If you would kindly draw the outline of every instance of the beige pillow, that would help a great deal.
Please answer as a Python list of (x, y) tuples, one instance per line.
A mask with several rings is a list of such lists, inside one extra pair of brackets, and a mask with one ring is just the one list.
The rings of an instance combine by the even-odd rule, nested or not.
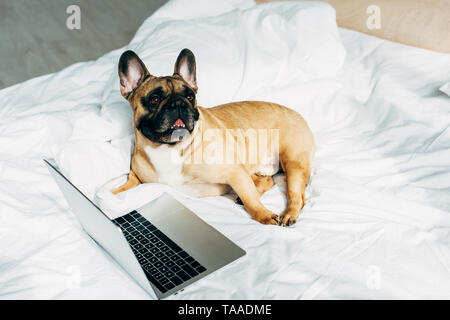
[[(436, 51), (446, 53), (450, 53), (450, 0), (338, 0), (324, 0), (335, 7), (337, 14), (337, 23), (341, 27), (355, 30), (392, 41)], [(281, 0), (255, 0), (256, 3), (261, 3)]]

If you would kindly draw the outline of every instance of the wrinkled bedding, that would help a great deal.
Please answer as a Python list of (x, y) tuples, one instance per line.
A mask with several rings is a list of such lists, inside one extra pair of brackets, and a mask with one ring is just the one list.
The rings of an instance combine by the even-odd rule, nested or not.
[[(304, 12), (300, 4), (288, 3), (267, 4), (256, 11), (250, 1), (195, 1), (187, 8), (178, 1), (171, 1), (145, 21), (129, 45), (109, 53), (95, 61), (75, 64), (59, 72), (34, 79), (0, 91), (0, 299), (149, 299), (148, 295), (84, 232), (42, 162), (43, 158), (54, 157), (70, 179), (112, 216), (140, 206), (165, 191), (172, 194), (206, 221), (247, 251), (246, 256), (190, 286), (171, 299), (309, 299), (450, 298), (450, 98), (439, 90), (450, 78), (450, 56), (386, 41), (344, 29), (330, 35), (331, 25), (322, 30), (288, 29), (303, 23), (291, 12)], [(118, 92), (117, 61), (121, 53), (129, 47), (142, 55), (151, 72), (160, 75), (170, 73), (174, 61), (175, 45), (193, 47), (198, 66), (199, 104), (206, 107), (241, 99), (274, 101), (297, 110), (308, 121), (316, 139), (317, 147), (310, 184), (307, 189), (306, 204), (297, 223), (291, 227), (265, 226), (251, 220), (244, 209), (227, 196), (196, 199), (159, 184), (145, 184), (115, 197), (107, 190), (125, 180), (133, 145), (131, 111)], [(262, 203), (278, 214), (285, 208), (285, 178), (278, 174), (275, 187), (262, 196)], [(303, 31), (330, 37), (323, 51), (307, 38), (303, 47), (282, 47)], [(197, 50), (217, 41), (224, 43), (230, 34), (241, 36), (232, 43), (246, 43), (243, 47), (228, 45), (228, 61), (213, 55), (214, 51)], [(179, 43), (165, 31), (185, 28), (194, 35), (185, 43)], [(279, 39), (278, 51), (251, 50), (268, 43), (260, 39)], [(324, 54), (312, 58), (305, 49), (310, 48)], [(215, 32), (223, 32), (224, 39), (207, 38)], [(288, 33), (285, 39), (279, 34), (280, 29)]]

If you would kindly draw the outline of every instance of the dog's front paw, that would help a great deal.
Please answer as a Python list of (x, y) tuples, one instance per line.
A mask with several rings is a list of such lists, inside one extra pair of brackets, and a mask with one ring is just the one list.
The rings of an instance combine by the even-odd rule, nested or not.
[(258, 216), (254, 218), (257, 221), (263, 224), (270, 225), (277, 225), (280, 223), (278, 215), (277, 215), (273, 213), (269, 212), (267, 213), (258, 215)]
[(125, 186), (121, 186), (110, 190), (110, 192), (114, 194), (115, 195), (116, 195), (126, 190), (124, 187)]
[(296, 222), (299, 215), (299, 212), (295, 212), (290, 210), (288, 210), (281, 214), (279, 221), (280, 219), (280, 225), (283, 226), (288, 226), (292, 225)]

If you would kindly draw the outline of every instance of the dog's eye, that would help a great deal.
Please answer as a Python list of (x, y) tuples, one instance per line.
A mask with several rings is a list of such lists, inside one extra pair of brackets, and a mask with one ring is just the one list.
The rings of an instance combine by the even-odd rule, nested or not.
[(193, 95), (189, 95), (186, 97), (189, 101), (193, 101), (194, 98)]
[(159, 103), (160, 102), (160, 98), (156, 96), (155, 96), (151, 98), (151, 104), (155, 105)]

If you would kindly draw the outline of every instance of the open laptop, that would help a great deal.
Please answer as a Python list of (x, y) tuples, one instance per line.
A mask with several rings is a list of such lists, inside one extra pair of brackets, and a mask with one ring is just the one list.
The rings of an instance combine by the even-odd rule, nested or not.
[(246, 252), (205, 222), (167, 193), (136, 210), (112, 220), (105, 214), (78, 189), (61, 173), (53, 160), (44, 160), (49, 170), (76, 216), (87, 233), (117, 261), (139, 284), (146, 291), (153, 297), (161, 299), (178, 292), (187, 286), (243, 256)]

